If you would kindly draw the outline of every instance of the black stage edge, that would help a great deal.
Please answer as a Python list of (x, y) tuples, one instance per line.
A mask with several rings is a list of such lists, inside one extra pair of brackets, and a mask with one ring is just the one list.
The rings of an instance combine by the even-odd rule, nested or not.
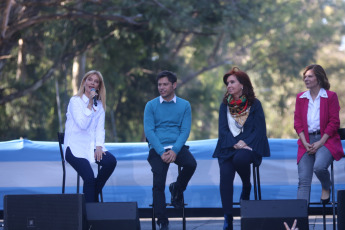
[[(223, 217), (224, 215), (222, 208), (185, 208), (185, 216), (188, 217)], [(151, 218), (152, 216), (152, 209), (150, 208), (139, 208), (139, 217), (142, 218)], [(172, 208), (167, 208), (167, 212), (169, 217), (182, 217), (182, 210), (183, 209), (179, 210)], [(320, 206), (321, 207), (309, 207), (308, 210), (308, 215), (322, 215), (322, 209), (324, 209)], [(240, 207), (235, 207), (234, 210), (234, 216), (240, 216)], [(328, 206), (330, 207), (326, 207), (326, 215), (332, 215), (332, 206)], [(337, 208), (336, 211), (337, 213)]]
[[(223, 217), (223, 212), (221, 208), (185, 208), (186, 216), (187, 217)], [(151, 218), (152, 216), (152, 209), (150, 208), (139, 208), (139, 217), (142, 218)], [(182, 215), (182, 210), (183, 209), (179, 210), (172, 208), (167, 208), (167, 210), (169, 217), (181, 217)], [(309, 215), (322, 215), (322, 208), (321, 206), (319, 207), (309, 207), (308, 212)], [(235, 207), (234, 210), (234, 216), (240, 216), (240, 207)], [(328, 206), (327, 208), (326, 206), (326, 214), (328, 215), (332, 215), (332, 206)], [(0, 219), (3, 220), (4, 216), (4, 211), (0, 209)]]

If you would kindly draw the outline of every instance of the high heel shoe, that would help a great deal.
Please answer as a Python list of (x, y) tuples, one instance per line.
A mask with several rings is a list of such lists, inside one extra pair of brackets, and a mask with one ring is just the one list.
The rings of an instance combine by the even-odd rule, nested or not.
[(331, 187), (329, 190), (329, 195), (327, 199), (322, 199), (321, 197), (321, 202), (320, 200), (321, 204), (323, 204), (324, 205), (329, 203), (330, 201), (331, 191)]

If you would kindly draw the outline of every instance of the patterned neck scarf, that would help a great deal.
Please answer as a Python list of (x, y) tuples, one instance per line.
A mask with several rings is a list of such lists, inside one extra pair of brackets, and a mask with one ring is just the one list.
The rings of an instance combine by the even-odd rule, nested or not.
[(237, 124), (238, 128), (242, 128), (249, 114), (250, 108), (249, 106), (248, 108), (248, 102), (245, 96), (246, 95), (243, 95), (237, 100), (234, 99), (231, 94), (229, 94), (226, 99), (229, 110), (230, 113), (235, 120)]

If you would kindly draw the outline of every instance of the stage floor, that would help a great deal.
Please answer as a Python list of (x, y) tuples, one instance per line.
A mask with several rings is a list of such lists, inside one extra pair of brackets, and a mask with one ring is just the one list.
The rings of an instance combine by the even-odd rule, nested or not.
[[(223, 225), (223, 218), (218, 217), (214, 218), (187, 218), (186, 225), (186, 230), (211, 230), (222, 229)], [(323, 230), (323, 221), (322, 216), (309, 216), (309, 230)], [(182, 230), (182, 218), (170, 218), (169, 230)], [(141, 226), (141, 230), (152, 230), (151, 218), (141, 218), (140, 220)], [(241, 222), (240, 217), (234, 217), (234, 230), (241, 230)], [(331, 215), (327, 215), (326, 225), (326, 229), (333, 229), (332, 224), (333, 220)], [(3, 225), (3, 220), (0, 220), (0, 230), (3, 230), (2, 223)]]
[[(221, 230), (223, 226), (223, 218), (218, 217), (214, 218), (187, 218), (186, 223), (186, 229), (189, 230)], [(323, 221), (322, 216), (309, 216), (309, 230), (323, 230)], [(182, 218), (170, 218), (169, 221), (169, 230), (182, 230)], [(151, 219), (147, 218), (140, 218), (141, 226), (141, 230), (151, 230), (152, 228)], [(326, 224), (326, 229), (329, 230), (333, 229), (333, 215), (327, 215)], [(240, 217), (234, 217), (234, 230), (241, 230), (241, 222)]]

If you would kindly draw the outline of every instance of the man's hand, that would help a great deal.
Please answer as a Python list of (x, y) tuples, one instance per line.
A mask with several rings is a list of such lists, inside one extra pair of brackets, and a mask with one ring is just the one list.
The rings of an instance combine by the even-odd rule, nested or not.
[(173, 163), (176, 159), (177, 155), (176, 154), (173, 150), (168, 150), (166, 153), (165, 151), (161, 157), (163, 161), (163, 162), (168, 163)]

